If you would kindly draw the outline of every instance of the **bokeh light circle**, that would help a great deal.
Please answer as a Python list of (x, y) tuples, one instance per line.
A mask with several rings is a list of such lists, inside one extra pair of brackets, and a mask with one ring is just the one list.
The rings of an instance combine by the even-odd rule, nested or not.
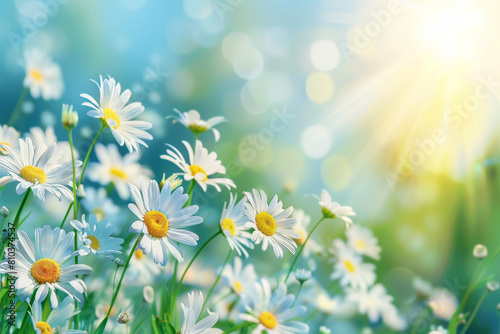
[(307, 95), (312, 102), (320, 104), (326, 102), (330, 100), (333, 94), (334, 88), (334, 84), (332, 78), (328, 74), (321, 72), (315, 72), (310, 75), (307, 79), (306, 84), (306, 91)]
[(337, 46), (333, 41), (329, 40), (321, 40), (314, 43), (311, 48), (310, 53), (311, 61), (315, 68), (321, 71), (330, 71), (337, 67), (340, 59), (340, 54), (339, 50)]
[(332, 140), (331, 134), (327, 128), (321, 125), (314, 125), (305, 129), (302, 135), (301, 141), (302, 147), (306, 155), (313, 158), (322, 158), (327, 154), (330, 149)]

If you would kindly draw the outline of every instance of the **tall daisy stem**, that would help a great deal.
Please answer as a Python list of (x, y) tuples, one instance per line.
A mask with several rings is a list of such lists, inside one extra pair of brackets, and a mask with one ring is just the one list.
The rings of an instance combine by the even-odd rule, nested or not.
[(23, 89), (20, 95), (19, 99), (11, 116), (7, 124), (9, 125), (13, 125), (16, 121), (18, 119), (21, 108), (23, 103), (26, 98), (29, 88), (27, 87), (23, 87)]
[(295, 307), (294, 306), (297, 300), (302, 289), (304, 283), (301, 280), (298, 291), (297, 292), (293, 303), (291, 307)]
[(315, 230), (325, 218), (323, 216), (316, 224), (308, 235), (307, 237), (293, 261), (287, 274), (285, 279), (285, 283), (286, 283), (295, 265), (298, 260), (308, 241)]
[(192, 198), (192, 194), (194, 187), (196, 183), (197, 182), (193, 179), (191, 182), (189, 187), (187, 193), (189, 197), (187, 202), (186, 202), (185, 206), (189, 206), (191, 204)]
[[(76, 185), (76, 189), (80, 186), (83, 181), (84, 176), (86, 168), (88, 164), (91, 153), (94, 147), (102, 133), (106, 127), (106, 124), (103, 122), (99, 130), (91, 144), (88, 150), (82, 166), (82, 170), (80, 175), (78, 184)], [(70, 208), (75, 204), (75, 208), (78, 208), (76, 195), (75, 197), (74, 195), (74, 200), (69, 206), (68, 212), (61, 223), (60, 228), (62, 229), (64, 226)], [(74, 161), (73, 151), (72, 149), (72, 155)], [(72, 184), (75, 185), (76, 181)]]
[[(31, 188), (28, 188), (25, 193), (18, 210), (14, 219), (13, 226), (14, 232), (13, 230), (14, 235), (17, 231), (18, 226), (22, 212), (31, 193)], [(0, 255), (0, 259), (2, 259), (4, 255), (5, 245), (6, 247), (7, 242), (4, 242), (2, 246), (2, 252)]]
[(251, 326), (254, 323), (248, 322), (244, 322), (242, 323), (237, 325), (223, 332), (222, 334), (228, 334), (233, 332), (239, 329)]
[(220, 234), (221, 234), (221, 231), (219, 230), (206, 241), (195, 254), (188, 264), (181, 277), (178, 283), (174, 294), (172, 306), (174, 310), (175, 309), (176, 301), (180, 288), (185, 277), (190, 267), (201, 252), (210, 242)]
[(226, 258), (221, 268), (215, 281), (209, 291), (202, 306), (202, 311), (204, 310), (207, 303), (212, 293), (220, 280), (224, 268), (228, 262), (232, 253), (232, 249), (230, 248)]
[(112, 309), (116, 300), (117, 296), (119, 292), (127, 269), (133, 255), (139, 243), (142, 238), (143, 234), (140, 234), (132, 248), (128, 257), (124, 265), (122, 273), (115, 292), (114, 292), (109, 308), (106, 316), (101, 322), (99, 326), (96, 331), (96, 333), (103, 333), (105, 328)]
[(461, 332), (459, 333), (464, 334), (465, 334), (467, 330), (470, 326), (484, 300), (489, 292), (487, 291), (485, 291), (481, 297), (473, 311), (463, 328)]

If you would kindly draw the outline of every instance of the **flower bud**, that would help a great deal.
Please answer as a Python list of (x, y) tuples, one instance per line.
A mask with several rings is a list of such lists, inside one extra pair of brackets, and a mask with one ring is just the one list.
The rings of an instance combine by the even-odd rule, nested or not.
[(297, 269), (295, 273), (295, 276), (297, 280), (298, 281), (302, 284), (311, 278), (311, 271), (306, 269)]
[(9, 211), (7, 207), (3, 206), (2, 207), (0, 211), (0, 212), (3, 217), (7, 217), (9, 215)]
[(488, 250), (487, 249), (484, 245), (478, 244), (474, 247), (473, 252), (474, 257), (475, 257), (481, 260), (481, 259), (485, 258), (488, 254)]
[(500, 288), (500, 284), (496, 281), (488, 281), (486, 285), (489, 292), (493, 292), (499, 289)]
[(73, 111), (73, 106), (71, 105), (63, 104), (62, 113), (62, 123), (65, 129), (69, 130), (68, 131), (73, 129), (77, 125), (78, 121), (78, 113), (75, 111)]
[(128, 311), (127, 311), (120, 313), (118, 317), (117, 318), (117, 322), (121, 324), (127, 324), (131, 319), (130, 315)]
[(165, 182), (169, 182), (173, 191), (175, 189), (182, 184), (182, 180), (178, 178), (178, 176), (177, 174), (173, 174), (167, 178), (165, 178), (165, 174), (163, 174), (162, 181), (161, 181), (159, 186), (161, 191), (161, 189), (162, 189), (165, 183)]
[(77, 198), (81, 199), (85, 198), (86, 195), (85, 190), (83, 184), (80, 184), (80, 186), (78, 186), (77, 193), (76, 192)]
[(143, 289), (143, 298), (145, 302), (149, 304), (153, 303), (154, 299), (154, 293), (155, 295), (154, 289), (150, 286), (145, 286)]

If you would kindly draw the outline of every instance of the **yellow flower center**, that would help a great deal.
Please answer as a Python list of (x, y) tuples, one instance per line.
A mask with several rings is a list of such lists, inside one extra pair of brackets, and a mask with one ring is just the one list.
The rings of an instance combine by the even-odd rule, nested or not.
[(141, 259), (145, 257), (145, 255), (141, 249), (137, 249), (134, 253), (135, 257), (140, 260)]
[(276, 228), (276, 224), (274, 219), (269, 213), (265, 212), (261, 212), (257, 214), (255, 219), (258, 230), (267, 236), (271, 236), (275, 234)]
[[(8, 153), (6, 149), (2, 147), (1, 149), (0, 147), (0, 152), (4, 154), (7, 154)], [(12, 147), (11, 146), (9, 143), (5, 142), (0, 142), (0, 146), (1, 145)]]
[(119, 167), (111, 167), (110, 170), (110, 174), (111, 174), (120, 178), (124, 180), (128, 179), (127, 178), (127, 175), (123, 169)]
[(40, 168), (29, 165), (27, 165), (20, 170), (20, 176), (27, 181), (32, 183), (36, 183), (36, 181), (41, 184), (45, 183), (47, 179), (47, 177), (44, 171)]
[(97, 221), (101, 221), (105, 216), (103, 210), (100, 208), (95, 208), (92, 212), (96, 217)]
[(98, 239), (94, 236), (92, 235), (88, 235), (87, 237), (91, 242), (90, 247), (96, 251), (100, 249), (100, 243)]
[(259, 319), (260, 323), (269, 329), (273, 329), (277, 326), (277, 322), (276, 318), (271, 312), (265, 311), (260, 314)]
[(39, 329), (41, 334), (53, 334), (53, 332), (50, 325), (47, 323), (43, 321), (40, 321), (35, 324), (36, 328)]
[(234, 284), (234, 289), (237, 290), (235, 291), (239, 293), (243, 291), (243, 287), (241, 283), (239, 281), (235, 281)]
[(364, 242), (360, 240), (359, 240), (356, 242), (356, 246), (360, 249), (365, 249), (366, 246)]
[(229, 218), (224, 218), (222, 221), (221, 226), (223, 229), (227, 230), (232, 234), (230, 235), (235, 236), (235, 225), (233, 221)]
[(115, 121), (117, 125), (112, 128), (117, 129), (120, 125), (120, 120), (118, 116), (114, 110), (110, 108), (105, 108), (103, 109), (104, 113), (104, 119), (107, 125), (108, 118), (109, 119), (111, 119)]
[(38, 83), (40, 83), (42, 81), (43, 77), (40, 71), (36, 69), (33, 69), (29, 71), (29, 75)]
[(169, 223), (167, 217), (163, 213), (158, 211), (153, 210), (146, 213), (144, 217), (144, 222), (146, 225), (149, 234), (153, 237), (160, 238), (164, 237), (167, 233), (169, 228)]
[(59, 278), (60, 274), (60, 268), (57, 262), (51, 259), (44, 258), (35, 262), (31, 268), (31, 274), (35, 281), (40, 284), (49, 283), (53, 284), (57, 282)]
[(304, 244), (305, 241), (307, 236), (305, 231), (301, 230), (297, 230), (297, 231), (300, 235), (300, 239), (297, 239), (296, 242), (299, 246), (300, 245)]
[(355, 268), (354, 264), (350, 261), (345, 259), (344, 264), (346, 268), (350, 273), (354, 273), (355, 272)]
[[(111, 308), (111, 310), (109, 314), (109, 317), (112, 317), (116, 312), (115, 308), (113, 308), (115, 307)], [(110, 305), (109, 305), (105, 307), (105, 311), (106, 315), (108, 313), (110, 309)]]
[(204, 169), (198, 165), (192, 164), (194, 165), (189, 166), (191, 173), (194, 177), (196, 174), (202, 172), (200, 173), (204, 174), (204, 179), (200, 180), (203, 181), (203, 182), (207, 180), (207, 175)]

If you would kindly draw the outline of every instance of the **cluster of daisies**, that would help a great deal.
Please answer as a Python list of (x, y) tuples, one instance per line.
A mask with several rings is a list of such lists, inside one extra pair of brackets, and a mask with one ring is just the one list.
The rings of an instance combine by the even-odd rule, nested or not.
[[(174, 123), (179, 122), (194, 134), (194, 142), (183, 141), (181, 150), (170, 144), (159, 158), (176, 171), (169, 176), (155, 181), (152, 171), (140, 163), (141, 151), (153, 137), (149, 132), (153, 124), (139, 119), (145, 108), (140, 102), (131, 102), (131, 92), (111, 77), (101, 78), (96, 82), (99, 92), (97, 99), (90, 94), (81, 94), (84, 107), (90, 108), (86, 115), (97, 119), (95, 137), (86, 152), (76, 152), (71, 133), (79, 121), (78, 113), (69, 105), (63, 105), (62, 124), (68, 133), (68, 141), (58, 141), (53, 128), (33, 128), (22, 136), (13, 126), (5, 125), (0, 128), (0, 185), (2, 192), (8, 192), (7, 183), (16, 183), (16, 193), (23, 196), (11, 225), (17, 239), (10, 245), (3, 239), (0, 272), (6, 278), (15, 277), (15, 301), (19, 316), (13, 325), (22, 328), (32, 327), (37, 333), (124, 332), (147, 332), (204, 334), (228, 333), (244, 330), (254, 333), (285, 334), (316, 332), (330, 333), (326, 320), (318, 330), (308, 324), (318, 311), (335, 315), (339, 309), (354, 309), (375, 324), (382, 320), (390, 328), (400, 332), (407, 326), (384, 287), (376, 282), (375, 265), (363, 259), (379, 260), (381, 249), (371, 231), (353, 224), (351, 218), (355, 213), (352, 208), (333, 201), (329, 193), (323, 189), (319, 198), (318, 221), (314, 225), (304, 211), (284, 206), (277, 195), (270, 197), (262, 190), (243, 191), (239, 198), (234, 181), (226, 177), (226, 169), (215, 152), (209, 150), (198, 137), (210, 129), (218, 142), (221, 133), (214, 127), (227, 120), (222, 116), (204, 120), (197, 111), (181, 112), (175, 109)], [(27, 57), (25, 88), (30, 90), (33, 98), (59, 98), (63, 87), (60, 70), (48, 57), (37, 51)], [(41, 223), (27, 214), (30, 195), (46, 203), (48, 193), (58, 200), (66, 213), (61, 221)], [(204, 222), (205, 213), (192, 202), (194, 192), (206, 192), (210, 187), (219, 192), (228, 189), (227, 200), (216, 215), (217, 225)], [(218, 271), (203, 270), (196, 258), (215, 237), (227, 240), (228, 255)], [(340, 238), (333, 240), (331, 253), (325, 253), (325, 246), (310, 237), (321, 223), (333, 219), (345, 221), (347, 242)], [(253, 263), (244, 263), (256, 246), (276, 257), (285, 271), (276, 277), (259, 274)], [(334, 261), (330, 280), (341, 288), (342, 299), (332, 298), (310, 274), (315, 270), (316, 255), (322, 255), (325, 262)], [(117, 142), (105, 145), (99, 142), (103, 132), (110, 132)], [(213, 235), (197, 235), (195, 225), (204, 224)], [(186, 260), (184, 254), (188, 246), (197, 247), (195, 255)], [(137, 287), (141, 290), (144, 303), (135, 303)], [(115, 191), (120, 202), (128, 203), (128, 209), (112, 200)], [(8, 294), (0, 294), (2, 305), (10, 303)], [(208, 289), (206, 294), (189, 289), (194, 286)], [(285, 262), (286, 254), (294, 255), (291, 263)], [(28, 226), (35, 233), (31, 236), (23, 230)], [(121, 154), (119, 146), (127, 148), (127, 154)], [(88, 187), (87, 178), (98, 188)], [(140, 327), (149, 324), (146, 331)]]

